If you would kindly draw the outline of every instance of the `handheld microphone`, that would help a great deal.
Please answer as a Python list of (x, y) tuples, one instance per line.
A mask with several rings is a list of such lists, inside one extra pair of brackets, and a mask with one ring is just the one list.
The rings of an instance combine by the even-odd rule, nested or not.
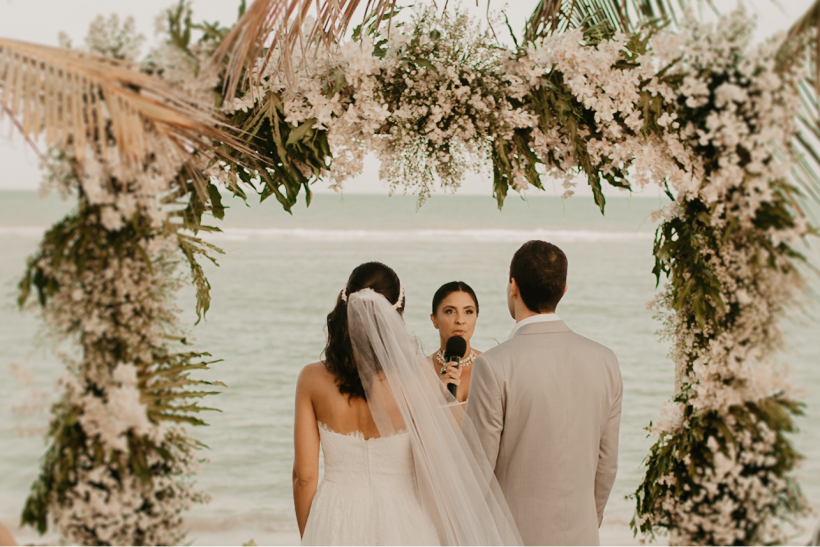
[[(447, 342), (444, 355), (444, 359), (446, 363), (455, 362), (457, 369), (460, 365), (460, 361), (466, 352), (467, 350), (467, 342), (462, 336), (452, 336)], [(456, 396), (457, 386), (456, 384), (451, 383), (447, 386), (450, 393), (454, 396)]]

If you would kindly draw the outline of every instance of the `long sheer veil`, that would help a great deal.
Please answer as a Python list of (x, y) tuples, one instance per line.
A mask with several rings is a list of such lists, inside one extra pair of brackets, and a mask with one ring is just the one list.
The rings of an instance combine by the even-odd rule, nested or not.
[(369, 288), (348, 295), (348, 319), (350, 336), (359, 373), (373, 418), (381, 436), (386, 436), (407, 430), (410, 434), (419, 494), (425, 509), (435, 522), (442, 542), (448, 545), (521, 545), (522, 541), (502, 493), (472, 425), (438, 378), (399, 314), (383, 296)]

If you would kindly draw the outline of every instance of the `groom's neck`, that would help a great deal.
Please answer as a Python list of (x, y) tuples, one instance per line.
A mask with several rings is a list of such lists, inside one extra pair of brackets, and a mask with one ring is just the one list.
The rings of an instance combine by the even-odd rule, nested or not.
[(530, 310), (520, 299), (515, 302), (515, 314), (514, 318), (517, 323), (525, 319), (538, 315), (547, 314), (551, 314), (555, 313), (554, 311), (546, 312), (541, 313)]

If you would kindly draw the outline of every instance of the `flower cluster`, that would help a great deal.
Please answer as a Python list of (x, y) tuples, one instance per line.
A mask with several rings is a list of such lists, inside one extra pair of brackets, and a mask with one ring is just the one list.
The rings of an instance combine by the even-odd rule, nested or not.
[(257, 73), (263, 71), (261, 83), (231, 104), (229, 110), (246, 112), (262, 105), (267, 108), (272, 95), (281, 103), (285, 121), (293, 127), (326, 132), (331, 155), (317, 172), (339, 190), (347, 178), (361, 173), (364, 156), (370, 150), (382, 161), (380, 175), (394, 190), (400, 187), (414, 189), (423, 202), (439, 180), (442, 187), (456, 191), (467, 170), (489, 166), (493, 139), (510, 136), (515, 128), (532, 127), (535, 118), (522, 107), (514, 108), (507, 99), (509, 84), (502, 61), (509, 54), (496, 45), (490, 30), (481, 28), (465, 14), (457, 11), (441, 19), (433, 8), (416, 9), (409, 25), (396, 24), (380, 33), (365, 34), (358, 40), (343, 44), (337, 56), (316, 58), (311, 51), (304, 57), (297, 52), (292, 62), (295, 80), (285, 78), (276, 59), (257, 65)]
[(466, 15), (456, 11), (450, 16), (439, 18), (435, 9), (418, 10), (409, 29), (405, 32), (403, 27), (394, 30), (387, 41), (383, 68), (376, 76), (381, 99), (390, 112), (379, 152), (382, 179), (390, 182), (394, 188), (400, 185), (417, 185), (421, 197), (429, 194), (437, 177), (443, 187), (456, 191), (466, 171), (477, 162), (486, 166), (490, 159), (492, 139), (509, 138), (516, 127), (532, 127), (535, 119), (523, 108), (513, 109), (508, 100), (508, 83), (504, 74), (502, 62), (507, 53), (497, 47), (490, 30), (481, 30)]
[(179, 442), (187, 437), (183, 430), (172, 430), (167, 433), (171, 440), (158, 443), (155, 450), (147, 454), (146, 469), (152, 476), (151, 481), (130, 472), (123, 476), (117, 471), (116, 462), (106, 461), (97, 463), (86, 454), (81, 454), (71, 475), (77, 486), (67, 490), (60, 503), (55, 503), (51, 509), (56, 526), (67, 543), (81, 545), (178, 545), (184, 538), (182, 523), (183, 514), (192, 504), (207, 501), (200, 493), (195, 492), (184, 477), (198, 470), (198, 464), (192, 447), (182, 448)]
[[(526, 105), (538, 119), (532, 130), (520, 132), (523, 139), (506, 154), (517, 159), (512, 184), (517, 189), (526, 185), (525, 178), (539, 185), (538, 178), (545, 175), (563, 181), (566, 197), (572, 196), (576, 175), (584, 174), (592, 187), (598, 204), (603, 209), (602, 182), (628, 189), (652, 183), (665, 183), (676, 189), (685, 190), (700, 178), (701, 171), (698, 159), (680, 142), (680, 121), (668, 105), (677, 97), (669, 79), (659, 75), (657, 68), (663, 61), (651, 46), (657, 42), (661, 51), (673, 49), (676, 37), (615, 33), (606, 40), (578, 29), (524, 45), (508, 66), (512, 98)], [(545, 169), (534, 172), (536, 165), (527, 159), (527, 149)]]
[(717, 412), (690, 414), (684, 425), (688, 431), (696, 431), (704, 437), (694, 443), (678, 423), (676, 435), (666, 432), (667, 442), (653, 453), (669, 459), (671, 463), (662, 472), (649, 468), (653, 484), (645, 489), (652, 492), (652, 510), (636, 515), (634, 526), (644, 530), (662, 528), (668, 531), (670, 545), (715, 544), (725, 545), (779, 543), (786, 542), (789, 531), (782, 521), (791, 522), (795, 513), (801, 512), (801, 500), (795, 497), (793, 478), (787, 476), (781, 466), (792, 467), (800, 460), (784, 437), (784, 424), (778, 422), (771, 410), (785, 403), (777, 398), (758, 404), (749, 404), (722, 415)]

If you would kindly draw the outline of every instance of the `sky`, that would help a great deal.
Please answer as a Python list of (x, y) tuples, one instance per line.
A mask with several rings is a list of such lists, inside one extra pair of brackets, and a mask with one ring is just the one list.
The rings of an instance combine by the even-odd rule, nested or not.
[[(97, 15), (118, 14), (122, 20), (129, 16), (134, 17), (138, 31), (148, 38), (148, 48), (156, 39), (154, 31), (156, 19), (169, 7), (177, 4), (172, 0), (0, 0), (0, 37), (10, 38), (57, 46), (58, 33), (63, 32), (69, 35), (76, 46), (82, 44), (90, 23)], [(7, 120), (0, 119), (0, 190), (16, 189), (37, 190), (41, 179), (37, 157)], [(758, 16), (758, 40), (785, 29), (807, 10), (813, 0), (745, 0), (745, 5)], [(191, 0), (196, 20), (219, 21), (225, 24), (235, 21), (239, 0)], [(371, 193), (386, 194), (388, 190), (378, 177), (378, 160), (369, 156), (362, 175), (345, 183), (345, 193)], [(491, 0), (490, 7), (494, 11), (504, 9), (514, 30), (519, 32), (537, 4), (537, 0), (513, 0), (506, 4), (499, 0)], [(490, 194), (492, 185), (491, 174), (468, 174), (458, 194)], [(487, 10), (487, 0), (463, 0), (461, 5), (482, 18)], [(734, 0), (713, 0), (721, 12), (733, 9), (738, 3)], [(560, 185), (546, 183), (547, 195), (561, 195)], [(321, 181), (313, 186), (316, 192), (328, 191)], [(643, 194), (655, 197), (658, 193), (658, 189), (646, 189)], [(585, 184), (579, 184), (579, 194), (586, 194)]]

